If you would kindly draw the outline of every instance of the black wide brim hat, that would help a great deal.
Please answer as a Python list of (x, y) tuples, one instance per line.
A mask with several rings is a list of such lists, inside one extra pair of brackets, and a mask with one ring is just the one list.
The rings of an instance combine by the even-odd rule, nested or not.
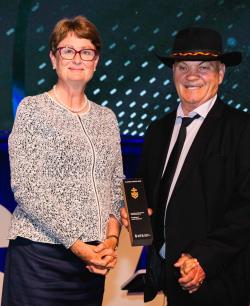
[(156, 55), (161, 61), (169, 67), (172, 68), (173, 63), (176, 61), (220, 61), (227, 66), (235, 66), (241, 63), (242, 57), (240, 52), (233, 52), (223, 53), (222, 48), (222, 39), (220, 35), (217, 31), (210, 29), (206, 28), (194, 27), (186, 28), (178, 32), (175, 38), (173, 49), (169, 56), (161, 56), (157, 54)]

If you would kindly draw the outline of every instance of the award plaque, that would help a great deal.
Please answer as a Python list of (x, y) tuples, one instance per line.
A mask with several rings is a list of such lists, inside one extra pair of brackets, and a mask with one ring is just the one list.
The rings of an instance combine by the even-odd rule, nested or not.
[(129, 229), (131, 244), (133, 246), (140, 246), (151, 245), (153, 240), (153, 236), (150, 218), (148, 214), (147, 208), (147, 203), (146, 196), (142, 179), (138, 178), (134, 179), (123, 179), (123, 193), (128, 216)]

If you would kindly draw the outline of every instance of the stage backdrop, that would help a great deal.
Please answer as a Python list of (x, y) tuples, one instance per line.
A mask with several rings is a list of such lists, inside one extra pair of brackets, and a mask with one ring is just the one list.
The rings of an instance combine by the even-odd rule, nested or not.
[(11, 128), (16, 107), (24, 95), (31, 95), (43, 92), (51, 88), (55, 81), (55, 74), (52, 69), (48, 54), (48, 43), (50, 32), (57, 21), (63, 17), (75, 16), (81, 14), (85, 15), (96, 24), (101, 34), (103, 46), (99, 64), (94, 78), (88, 86), (87, 91), (89, 97), (98, 103), (112, 108), (117, 115), (122, 135), (142, 137), (149, 123), (159, 118), (173, 109), (178, 102), (177, 98), (171, 79), (171, 69), (166, 68), (156, 57), (155, 53), (163, 55), (169, 53), (175, 36), (178, 30), (188, 26), (208, 26), (220, 31), (223, 36), (225, 51), (239, 50), (243, 52), (243, 62), (241, 66), (229, 68), (221, 90), (221, 95), (225, 102), (231, 106), (245, 111), (249, 111), (249, 102), (250, 40), (249, 30), (250, 26), (250, 0), (191, 0), (187, 1), (149, 0), (73, 0), (45, 0), (41, 1), (33, 0), (0, 0), (0, 68), (0, 130)]

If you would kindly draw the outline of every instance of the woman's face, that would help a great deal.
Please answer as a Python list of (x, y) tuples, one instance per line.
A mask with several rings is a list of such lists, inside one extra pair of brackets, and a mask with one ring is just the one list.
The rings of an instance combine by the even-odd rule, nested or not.
[[(92, 78), (97, 65), (99, 58), (98, 54), (92, 61), (82, 60), (79, 53), (75, 54), (75, 56), (72, 60), (62, 58), (59, 51), (58, 49), (55, 55), (50, 51), (50, 56), (53, 66), (56, 70), (59, 80), (68, 83), (79, 83), (85, 87), (88, 82)], [(69, 32), (67, 36), (58, 44), (57, 48), (66, 47), (72, 48), (78, 51), (85, 49), (89, 49), (96, 50), (95, 46), (92, 43), (89, 39), (79, 38), (72, 32)]]

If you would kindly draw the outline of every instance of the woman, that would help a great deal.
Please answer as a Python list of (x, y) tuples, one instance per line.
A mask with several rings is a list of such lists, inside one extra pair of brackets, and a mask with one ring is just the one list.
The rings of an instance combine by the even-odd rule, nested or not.
[(116, 119), (112, 111), (89, 101), (84, 92), (87, 84), (92, 78), (99, 60), (100, 38), (95, 26), (84, 17), (80, 16), (71, 19), (63, 19), (57, 23), (52, 33), (50, 43), (50, 56), (53, 68), (58, 76), (58, 81), (50, 91), (39, 95), (25, 98), (19, 105), (13, 129), (9, 139), (9, 147), (12, 187), (18, 205), (13, 215), (10, 231), (10, 244), (5, 274), (3, 301), (3, 306), (48, 306), (101, 305), (103, 293), (105, 275), (116, 263), (116, 250), (120, 228), (119, 215), (121, 200), (122, 161), (121, 157), (119, 133)]

